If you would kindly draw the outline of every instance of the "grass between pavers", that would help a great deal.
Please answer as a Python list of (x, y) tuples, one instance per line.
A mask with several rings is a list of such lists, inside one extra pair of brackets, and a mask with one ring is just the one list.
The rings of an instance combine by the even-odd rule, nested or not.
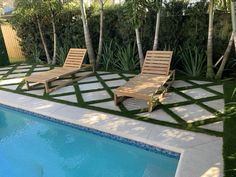
[(233, 83), (228, 83), (224, 85), (225, 95), (225, 102), (226, 104), (225, 108), (224, 127), (223, 144), (223, 148), (224, 166), (224, 171), (225, 177), (235, 177), (236, 175), (236, 95), (232, 96), (233, 94), (234, 89), (236, 89), (236, 84), (235, 82)]
[[(95, 77), (99, 80), (97, 81), (84, 82), (80, 84), (93, 83), (100, 82), (104, 89), (96, 89), (88, 91), (81, 91), (77, 82), (73, 84), (75, 92), (57, 94), (52, 96), (48, 94), (44, 94), (43, 96), (34, 95), (29, 93), (24, 93), (21, 89), (25, 83), (20, 83), (16, 91), (13, 91), (8, 89), (0, 88), (3, 90), (14, 92), (43, 99), (49, 100), (78, 107), (100, 111), (117, 115), (124, 116), (129, 118), (161, 125), (197, 132), (205, 133), (211, 135), (218, 136), (222, 136), (222, 132), (219, 132), (202, 128), (199, 126), (215, 122), (222, 120), (221, 115), (219, 114), (213, 109), (203, 104), (202, 105), (202, 101), (207, 101), (214, 100), (217, 98), (222, 98), (224, 94), (222, 94), (206, 87), (214, 85), (222, 84), (222, 82), (199, 85), (186, 79), (184, 80), (189, 83), (193, 85), (189, 87), (179, 88), (178, 89), (172, 88), (170, 91), (174, 92), (188, 99), (188, 101), (173, 104), (169, 104), (165, 105), (160, 104), (156, 109), (162, 109), (174, 119), (178, 123), (174, 123), (158, 120), (137, 115), (138, 113), (142, 113), (147, 111), (147, 109), (140, 109), (136, 110), (128, 111), (126, 107), (122, 104), (119, 105), (120, 111), (111, 110), (93, 106), (91, 104), (104, 102), (113, 100), (113, 93), (111, 89), (116, 87), (109, 88), (106, 82), (116, 80), (122, 79), (127, 80), (131, 77), (128, 77), (123, 74), (112, 72), (114, 73), (103, 73), (101, 74), (95, 73)], [(196, 121), (192, 123), (188, 123), (170, 110), (169, 108), (177, 106), (192, 104), (196, 104), (210, 112), (214, 114), (218, 114), (216, 118), (211, 118), (206, 120)], [(194, 88), (203, 88), (208, 91), (216, 95), (213, 97), (200, 99), (196, 100), (184, 94), (180, 91), (184, 89), (191, 89)], [(106, 91), (111, 97), (102, 100), (98, 100), (86, 102), (84, 102), (82, 95), (83, 93), (100, 91), (102, 90)], [(64, 100), (57, 99), (58, 96), (63, 96), (75, 94), (76, 93), (78, 103), (75, 103)], [(117, 78), (107, 79), (103, 80), (101, 76), (109, 74), (117, 74), (121, 77)], [(37, 65), (33, 65), (26, 74), (27, 76), (31, 74), (36, 66)], [(6, 77), (20, 65), (16, 65), (5, 75)], [(51, 65), (50, 68), (54, 68)], [(45, 67), (44, 65), (40, 67)]]

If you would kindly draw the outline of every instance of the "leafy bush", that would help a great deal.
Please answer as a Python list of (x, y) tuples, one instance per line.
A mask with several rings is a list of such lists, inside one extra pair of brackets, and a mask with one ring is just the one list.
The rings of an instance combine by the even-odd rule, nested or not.
[(103, 69), (107, 71), (112, 69), (114, 68), (113, 64), (114, 66), (114, 53), (113, 46), (113, 42), (112, 40), (109, 44), (105, 43), (103, 47), (103, 52), (100, 65), (101, 65)]
[(110, 70), (114, 70), (130, 72), (135, 71), (139, 68), (139, 60), (137, 54), (136, 46), (134, 42), (133, 44), (130, 43), (125, 46), (120, 46), (118, 43), (111, 41), (109, 44), (105, 43), (103, 48), (103, 52), (102, 59), (100, 64), (104, 70), (105, 69), (106, 71)]
[[(206, 50), (208, 25), (207, 4), (207, 0), (203, 0), (191, 5), (184, 1), (172, 1), (165, 3), (162, 9), (160, 29), (159, 40), (159, 50), (166, 50), (164, 49), (174, 50), (174, 54), (173, 58), (172, 67), (184, 70), (184, 74), (189, 72), (193, 75), (199, 75), (201, 68), (200, 60), (201, 58), (205, 61), (205, 57), (197, 54), (195, 50), (185, 49), (188, 46), (195, 48), (194, 46), (198, 46), (198, 52), (204, 54), (203, 50)], [(106, 70), (111, 69), (133, 70), (137, 70), (136, 48), (132, 48), (135, 42), (135, 35), (132, 24), (128, 22), (127, 16), (124, 15), (125, 6), (113, 6), (105, 7), (104, 12), (104, 41), (103, 56), (101, 62), (101, 66)], [(83, 29), (80, 13), (79, 5), (74, 1), (67, 1), (70, 3), (65, 3), (63, 9), (58, 12), (55, 18), (58, 47), (57, 60), (59, 64), (63, 64), (68, 49), (72, 47), (85, 47)], [(44, 61), (45, 56), (39, 33), (37, 26), (35, 17), (30, 14), (22, 14), (18, 5), (17, 5), (15, 13), (11, 20), (12, 24), (17, 31), (17, 35), (21, 38), (21, 45), (24, 53), (27, 58), (38, 58)], [(214, 23), (214, 57), (216, 60), (222, 55), (223, 51), (227, 45), (228, 38), (231, 30), (230, 19), (230, 15), (217, 11)], [(144, 52), (152, 48), (156, 19), (156, 11), (151, 5), (145, 15), (146, 17), (140, 29), (140, 34)], [(90, 33), (92, 40), (95, 52), (97, 51), (99, 35), (99, 9), (96, 7), (91, 7), (87, 9), (87, 14)], [(48, 46), (50, 55), (52, 55), (52, 33), (50, 21), (41, 16), (42, 29)], [(192, 61), (187, 59), (189, 57), (193, 57), (195, 66), (193, 68), (189, 68)], [(186, 69), (181, 66), (183, 62)], [(35, 49), (35, 43), (37, 46)]]
[(117, 45), (116, 51), (117, 49), (116, 58), (115, 66), (118, 70), (125, 71), (136, 71), (139, 66), (139, 60), (137, 54), (136, 45), (134, 42), (133, 46), (130, 42), (127, 46), (121, 46)]
[(206, 54), (204, 50), (200, 49), (197, 47), (188, 47), (184, 49), (180, 48), (180, 54), (179, 56), (181, 57), (180, 60), (182, 66), (182, 70), (179, 70), (186, 75), (194, 77), (197, 77), (203, 75), (206, 70)]

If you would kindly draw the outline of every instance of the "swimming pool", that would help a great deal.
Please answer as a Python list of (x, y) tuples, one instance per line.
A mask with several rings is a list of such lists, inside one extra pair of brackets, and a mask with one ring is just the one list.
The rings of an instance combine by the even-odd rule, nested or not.
[(17, 110), (4, 106), (0, 106), (0, 177), (89, 177), (174, 177), (179, 158), (179, 154), (160, 149), (140, 143), (128, 140), (124, 138), (113, 136), (90, 129), (77, 126), (75, 127), (67, 126), (60, 123), (45, 119), (44, 116), (24, 112), (21, 110)]

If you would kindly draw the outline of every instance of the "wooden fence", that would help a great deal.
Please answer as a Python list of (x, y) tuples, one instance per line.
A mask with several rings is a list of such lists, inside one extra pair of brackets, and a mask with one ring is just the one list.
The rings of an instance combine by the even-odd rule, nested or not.
[(10, 24), (3, 24), (5, 25), (1, 25), (1, 28), (4, 40), (8, 55), (10, 63), (20, 62), (25, 61), (25, 58), (21, 50), (21, 48), (19, 44), (19, 39), (16, 34), (16, 32), (12, 27)]

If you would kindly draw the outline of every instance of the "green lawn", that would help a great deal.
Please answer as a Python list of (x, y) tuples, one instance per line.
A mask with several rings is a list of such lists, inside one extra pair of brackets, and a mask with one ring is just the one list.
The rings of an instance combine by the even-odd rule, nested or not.
[(225, 101), (226, 105), (225, 107), (226, 111), (224, 123), (224, 134), (223, 139), (224, 143), (223, 147), (224, 165), (224, 167), (225, 177), (235, 177), (236, 175), (236, 94), (232, 97), (234, 89), (236, 89), (236, 84), (235, 82), (233, 83), (228, 83), (224, 85)]

